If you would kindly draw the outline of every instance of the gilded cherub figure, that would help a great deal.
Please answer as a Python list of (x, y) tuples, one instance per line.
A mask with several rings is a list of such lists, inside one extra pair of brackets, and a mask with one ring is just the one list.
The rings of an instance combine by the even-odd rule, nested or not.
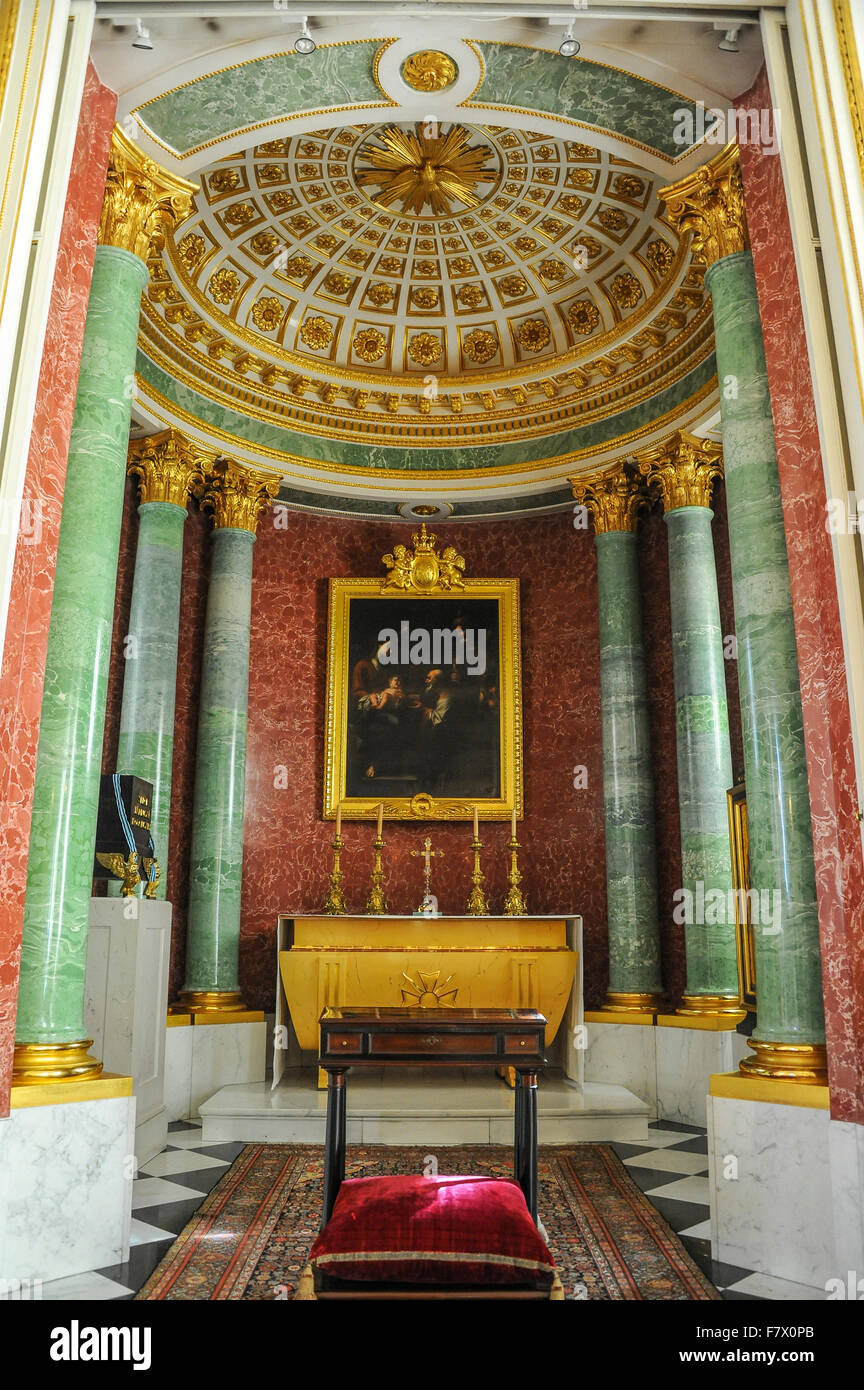
[(382, 562), (390, 571), (384, 583), (383, 588), (396, 588), (405, 589), (411, 587), (412, 567), (412, 558), (404, 545), (397, 544), (392, 553), (385, 554), (382, 558)]
[(439, 567), (440, 573), (439, 582), (442, 589), (453, 589), (464, 588), (464, 583), (460, 573), (465, 569), (465, 558), (458, 554), (453, 546), (447, 546), (441, 555), (439, 561)]

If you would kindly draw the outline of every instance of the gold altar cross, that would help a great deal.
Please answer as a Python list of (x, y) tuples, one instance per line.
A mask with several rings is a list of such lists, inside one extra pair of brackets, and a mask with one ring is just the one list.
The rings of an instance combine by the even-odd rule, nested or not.
[(423, 858), (425, 863), (424, 872), (424, 892), (423, 899), (418, 909), (420, 913), (434, 912), (437, 906), (431, 894), (431, 862), (434, 857), (444, 857), (444, 852), (432, 850), (431, 845), (431, 837), (427, 835), (424, 840), (424, 846), (423, 850), (410, 851), (412, 857)]

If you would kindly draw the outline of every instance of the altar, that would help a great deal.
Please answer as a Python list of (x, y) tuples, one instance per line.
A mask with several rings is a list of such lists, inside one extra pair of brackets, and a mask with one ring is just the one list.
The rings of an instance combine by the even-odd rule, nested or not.
[(274, 1038), (273, 1087), (279, 1084), (285, 1068), (291, 1029), (302, 1052), (318, 1054), (320, 1015), (326, 1007), (367, 1006), (387, 1007), (532, 1008), (545, 1015), (547, 1049), (556, 1042), (561, 1066), (569, 1083), (582, 1086), (584, 1045), (581, 930), (583, 920), (577, 916), (311, 916), (280, 916), (277, 923), (277, 1005)]

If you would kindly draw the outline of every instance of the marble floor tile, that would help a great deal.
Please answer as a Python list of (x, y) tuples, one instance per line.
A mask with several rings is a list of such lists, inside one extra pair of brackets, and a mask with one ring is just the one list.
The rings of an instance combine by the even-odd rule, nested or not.
[(140, 1214), (142, 1220), (148, 1224), (175, 1235), (180, 1233), (199, 1208), (205, 1194), (199, 1194), (182, 1201), (175, 1201), (143, 1208)]
[(679, 1235), (697, 1239), (710, 1241), (711, 1237), (711, 1227), (710, 1218), (695, 1224), (691, 1227), (681, 1231), (679, 1231)]
[[(149, 1176), (136, 1180), (133, 1185), (132, 1206), (133, 1212), (146, 1207), (186, 1200), (195, 1194), (188, 1188), (155, 1176)], [(202, 1201), (206, 1193), (200, 1190), (197, 1194)]]
[(198, 1126), (194, 1130), (179, 1132), (169, 1132), (167, 1138), (167, 1149), (195, 1149), (204, 1147), (202, 1126)]
[(649, 1122), (649, 1128), (656, 1128), (668, 1131), (673, 1131), (683, 1135), (703, 1135), (707, 1131), (702, 1127), (666, 1120), (658, 1120)]
[(181, 1133), (186, 1131), (195, 1130), (200, 1131), (202, 1127), (200, 1121), (186, 1119), (182, 1120), (172, 1121), (168, 1123), (168, 1133)]
[(208, 1195), (216, 1185), (229, 1170), (230, 1164), (224, 1163), (216, 1168), (201, 1170), (190, 1173), (179, 1173), (171, 1175), (171, 1181), (181, 1187), (187, 1188), (192, 1196)]
[(682, 1143), (686, 1141), (686, 1136), (680, 1132), (660, 1128), (656, 1129), (646, 1127), (645, 1136), (645, 1145), (654, 1148), (675, 1146), (679, 1150)]
[(151, 1275), (176, 1238), (173, 1234), (167, 1232), (164, 1241), (135, 1246), (130, 1249), (129, 1259), (124, 1264), (103, 1268), (96, 1272), (102, 1277), (108, 1279), (121, 1286), (137, 1292)]
[(676, 1200), (693, 1204), (701, 1204), (707, 1208), (709, 1204), (709, 1186), (707, 1177), (689, 1176), (670, 1183), (658, 1183), (657, 1188), (645, 1195), (653, 1196), (655, 1192), (665, 1200)]
[(707, 1154), (708, 1149), (707, 1140), (707, 1134), (703, 1134), (692, 1138), (681, 1143), (675, 1144), (674, 1148), (676, 1152)]
[(133, 1246), (162, 1241), (166, 1239), (173, 1239), (173, 1233), (158, 1227), (150, 1225), (134, 1217), (131, 1222), (130, 1245)]
[(818, 1288), (760, 1273), (749, 1273), (743, 1278), (727, 1286), (730, 1292), (738, 1293), (773, 1301), (826, 1301), (826, 1292), (824, 1287)]
[(201, 1152), (185, 1150), (165, 1150), (146, 1163), (140, 1171), (142, 1176), (165, 1177), (193, 1172), (214, 1167), (225, 1167), (225, 1160)]
[(678, 1233), (704, 1219), (708, 1209), (706, 1203), (685, 1202), (678, 1200), (667, 1200), (661, 1195), (645, 1193), (648, 1199), (673, 1230)]
[(664, 1172), (694, 1175), (708, 1172), (708, 1159), (706, 1155), (683, 1152), (679, 1149), (666, 1148), (660, 1150), (644, 1152), (637, 1157), (625, 1160), (625, 1167), (635, 1163), (641, 1168), (654, 1168)]
[(45, 1282), (42, 1286), (42, 1298), (46, 1301), (106, 1301), (134, 1293), (136, 1290), (124, 1285), (93, 1271)]

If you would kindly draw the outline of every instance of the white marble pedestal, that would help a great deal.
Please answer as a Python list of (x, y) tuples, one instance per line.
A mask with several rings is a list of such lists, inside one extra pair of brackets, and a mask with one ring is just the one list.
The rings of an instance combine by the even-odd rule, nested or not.
[(257, 1021), (207, 1023), (197, 1022), (193, 1025), (170, 1026), (166, 1031), (166, 1074), (165, 1101), (168, 1120), (197, 1118), (202, 1104), (224, 1086), (241, 1083), (264, 1083), (266, 1070), (267, 1022)]
[(140, 1167), (165, 1147), (168, 1119), (164, 1098), (165, 1042), (172, 907), (169, 902), (131, 898), (91, 898), (85, 995), (85, 1025), (94, 1042), (92, 1051), (103, 1060), (106, 1071), (132, 1076), (137, 1104), (135, 1151)]
[[(130, 1089), (128, 1078), (100, 1079), (95, 1081), (13, 1089), (13, 1108), (8, 1119), (0, 1121), (0, 1281), (49, 1280), (126, 1262), (129, 1252), (134, 1152), (135, 1099), (130, 1095), (109, 1093)], [(47, 1093), (73, 1095), (77, 1098), (59, 1103), (44, 1103)], [(77, 1099), (90, 1093), (94, 1099)]]

